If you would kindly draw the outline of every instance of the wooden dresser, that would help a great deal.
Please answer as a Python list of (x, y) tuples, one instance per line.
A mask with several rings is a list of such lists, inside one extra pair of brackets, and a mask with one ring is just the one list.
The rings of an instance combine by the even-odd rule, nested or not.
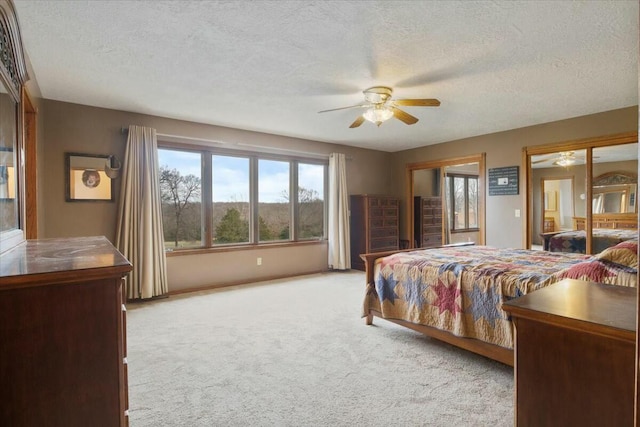
[(122, 293), (122, 279), (133, 267), (104, 237), (30, 240), (0, 255), (0, 426), (124, 426), (128, 424), (128, 401), (126, 351), (126, 314)]
[(350, 224), (351, 258), (352, 268), (365, 271), (364, 261), (360, 258), (360, 254), (395, 250), (399, 249), (399, 200), (393, 197), (374, 195), (351, 195), (350, 200)]
[(634, 390), (637, 288), (631, 288), (567, 279), (504, 304), (503, 309), (512, 315), (515, 328), (515, 414), (517, 426), (632, 426), (634, 418)]
[(421, 248), (438, 247), (442, 245), (442, 199), (439, 197), (414, 197), (414, 238), (416, 247)]

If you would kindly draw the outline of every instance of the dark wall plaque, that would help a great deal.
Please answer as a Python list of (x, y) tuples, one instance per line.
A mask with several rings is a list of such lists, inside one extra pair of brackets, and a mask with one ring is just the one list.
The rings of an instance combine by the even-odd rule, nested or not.
[(491, 168), (488, 170), (489, 196), (500, 195), (519, 195), (519, 185), (518, 181), (519, 173), (519, 166), (510, 166), (512, 167)]

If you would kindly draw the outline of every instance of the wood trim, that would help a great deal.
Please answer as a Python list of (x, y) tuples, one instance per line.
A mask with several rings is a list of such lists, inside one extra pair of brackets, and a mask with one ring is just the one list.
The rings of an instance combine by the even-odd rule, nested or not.
[(572, 151), (585, 149), (592, 146), (593, 148), (614, 145), (620, 145), (629, 143), (638, 142), (638, 132), (628, 132), (626, 133), (616, 134), (582, 139), (572, 140), (554, 143), (524, 147), (524, 149), (528, 155), (536, 155), (553, 153), (563, 151)]
[(26, 215), (24, 223), (25, 227), (25, 235), (26, 239), (36, 239), (38, 235), (37, 196), (37, 113), (26, 90), (23, 87), (22, 94), (21, 113), (23, 117), (23, 135), (25, 154), (25, 207)]
[(524, 247), (527, 248), (531, 248), (532, 242), (532, 234), (533, 230), (531, 226), (532, 225), (533, 211), (532, 173), (530, 167), (530, 153), (529, 155), (525, 146), (522, 150), (522, 167), (524, 194), (524, 211), (525, 217), (523, 221), (523, 230), (522, 228)]
[(442, 159), (438, 160), (426, 161), (406, 164), (407, 169), (412, 170), (440, 168), (447, 166), (469, 163), (480, 162), (480, 158), (486, 154), (484, 153), (481, 153), (473, 155)]
[(476, 244), (482, 245), (486, 245), (486, 224), (485, 220), (486, 216), (486, 207), (487, 203), (486, 198), (486, 189), (488, 186), (486, 182), (486, 153), (480, 153), (479, 168), (478, 193), (483, 196), (478, 201), (478, 220), (480, 241)]
[(407, 188), (406, 201), (405, 216), (407, 221), (408, 229), (408, 236), (404, 236), (409, 239), (409, 248), (415, 248), (415, 241), (414, 237), (415, 233), (415, 215), (413, 207), (414, 200), (413, 199), (414, 189), (413, 174), (413, 170), (407, 168), (405, 171), (406, 182), (408, 182)]
[(370, 309), (367, 315), (367, 321), (372, 320), (369, 316), (374, 316), (393, 323), (403, 326), (421, 333), (428, 336), (453, 345), (463, 349), (489, 358), (510, 366), (514, 366), (514, 354), (513, 350), (484, 342), (476, 339), (455, 336), (448, 332), (424, 325), (415, 324), (399, 319), (384, 318), (380, 312)]
[(585, 210), (587, 221), (585, 231), (586, 229), (586, 248), (585, 250), (586, 254), (593, 254), (593, 221), (592, 212), (593, 188), (592, 184), (593, 176), (593, 150), (590, 146), (586, 151), (586, 163), (585, 167), (586, 177), (586, 195)]

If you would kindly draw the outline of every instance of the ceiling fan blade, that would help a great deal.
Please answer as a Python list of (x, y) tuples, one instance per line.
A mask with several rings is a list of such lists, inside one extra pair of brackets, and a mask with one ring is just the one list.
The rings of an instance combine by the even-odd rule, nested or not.
[(541, 163), (548, 162), (555, 159), (551, 158), (548, 158), (550, 159), (544, 159), (530, 162), (532, 163), (530, 164), (536, 164)]
[(398, 99), (393, 101), (396, 105), (405, 106), (440, 106), (440, 101), (436, 99)]
[(360, 126), (364, 121), (365, 120), (363, 116), (361, 115), (362, 116), (358, 116), (358, 118), (348, 127), (352, 128), (355, 128)]
[(405, 124), (410, 125), (417, 123), (419, 119), (399, 109), (394, 107), (390, 107), (394, 114), (394, 117), (404, 122)]
[(355, 105), (351, 106), (338, 108), (325, 110), (320, 111), (317, 113), (323, 113), (328, 112), (341, 110), (355, 108), (367, 107), (370, 105), (368, 104), (358, 104), (360, 105)]

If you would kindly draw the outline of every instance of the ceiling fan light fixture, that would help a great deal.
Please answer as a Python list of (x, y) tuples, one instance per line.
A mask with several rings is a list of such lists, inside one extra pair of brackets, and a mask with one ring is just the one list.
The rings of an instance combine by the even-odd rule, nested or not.
[(364, 112), (363, 117), (368, 121), (372, 122), (378, 126), (385, 121), (390, 119), (394, 114), (392, 110), (388, 108), (384, 107), (379, 107), (375, 106), (377, 107), (372, 107), (368, 109)]
[(554, 163), (556, 164), (563, 167), (567, 167), (572, 165), (575, 164), (576, 160), (574, 157), (563, 157), (558, 160)]

